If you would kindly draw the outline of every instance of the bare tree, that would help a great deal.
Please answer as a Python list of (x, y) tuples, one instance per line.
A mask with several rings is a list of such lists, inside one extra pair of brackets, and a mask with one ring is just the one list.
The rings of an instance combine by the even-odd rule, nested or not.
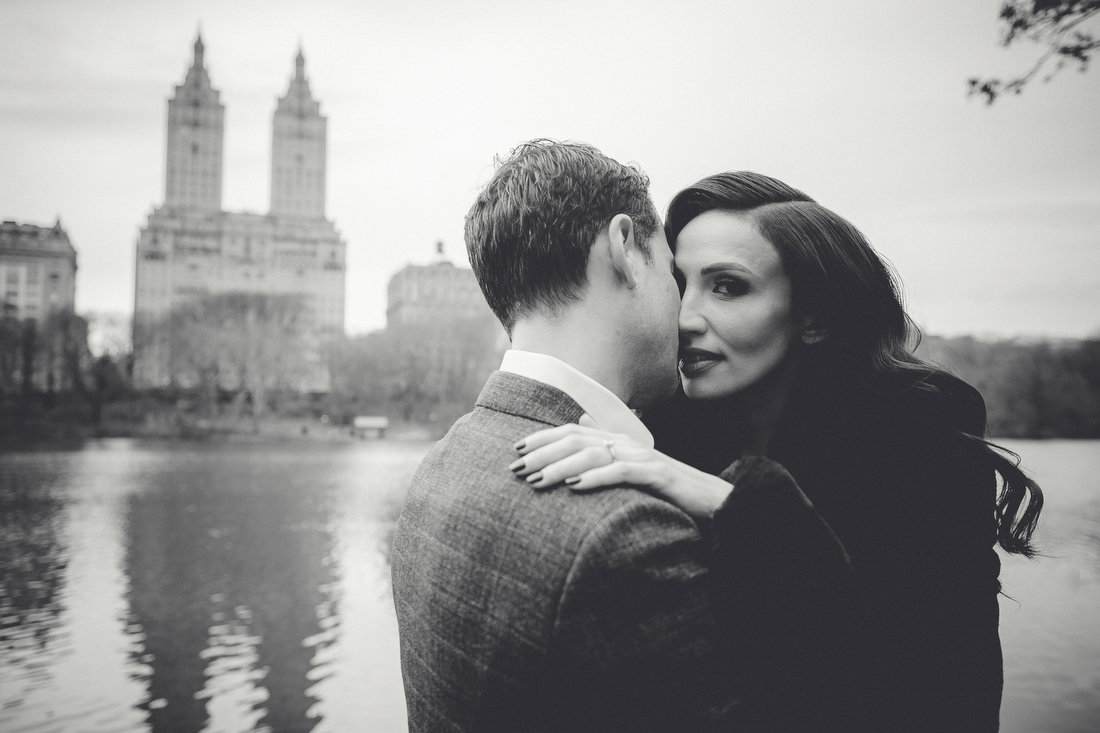
[(305, 355), (306, 349), (304, 324), (305, 308), (301, 297), (285, 295), (276, 296), (251, 293), (228, 293), (219, 297), (222, 317), (223, 355), (236, 371), (237, 383), (251, 395), (254, 417), (266, 411), (268, 389), (295, 389), (305, 375), (306, 366)]
[(334, 397), (343, 405), (355, 405), (382, 412), (405, 421), (429, 424), (444, 430), (455, 419), (471, 409), (487, 377), (501, 362), (503, 331), (490, 314), (482, 317), (445, 319), (432, 323), (394, 325), (386, 330), (329, 344), (328, 355)]
[(231, 292), (204, 297), (184, 304), (173, 310), (166, 325), (172, 377), (177, 384), (200, 387), (206, 412), (214, 412), (218, 388), (234, 389), (251, 396), (253, 416), (259, 416), (265, 411), (269, 389), (297, 388), (305, 373), (308, 335), (305, 329), (305, 305), (299, 296)]
[(21, 320), (15, 316), (16, 308), (4, 302), (0, 307), (2, 311), (0, 315), (0, 397), (16, 393), (23, 360), (23, 328)]
[(149, 333), (161, 336), (166, 343), (168, 354), (168, 366), (172, 383), (177, 386), (198, 388), (200, 409), (203, 414), (213, 414), (216, 410), (221, 354), (218, 322), (209, 303), (205, 298), (184, 303), (174, 308), (163, 324), (147, 329)]

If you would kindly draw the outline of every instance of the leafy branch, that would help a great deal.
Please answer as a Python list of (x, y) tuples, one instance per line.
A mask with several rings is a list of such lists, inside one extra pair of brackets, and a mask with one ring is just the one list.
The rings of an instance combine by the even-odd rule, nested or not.
[(1100, 36), (1080, 28), (1082, 23), (1100, 14), (1100, 0), (1007, 0), (1001, 7), (1000, 20), (1003, 25), (1001, 43), (1004, 47), (1024, 41), (1038, 44), (1047, 48), (1029, 71), (1022, 75), (1008, 80), (975, 77), (968, 80), (968, 97), (983, 96), (987, 104), (991, 104), (1000, 96), (1007, 93), (1020, 94), (1025, 86), (1053, 59), (1055, 68), (1044, 78), (1046, 82), (1069, 64), (1077, 64), (1080, 71), (1085, 71), (1092, 56), (1100, 47)]

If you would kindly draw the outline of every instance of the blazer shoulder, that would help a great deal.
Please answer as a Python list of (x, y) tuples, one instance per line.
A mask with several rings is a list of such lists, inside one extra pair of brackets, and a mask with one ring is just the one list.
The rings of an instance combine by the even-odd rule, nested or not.
[(610, 489), (598, 495), (576, 495), (562, 500), (589, 513), (585, 532), (578, 542), (558, 597), (553, 622), (553, 648), (568, 666), (589, 675), (593, 669), (626, 669), (654, 679), (698, 674), (699, 653), (716, 640), (715, 611), (706, 543), (692, 519), (677, 507), (633, 489)]
[[(471, 556), (489, 547), (509, 549), (512, 564), (548, 562), (543, 571), (550, 574), (552, 565), (567, 573), (579, 556), (586, 563), (597, 557), (625, 558), (649, 543), (666, 541), (670, 533), (698, 537), (698, 529), (690, 517), (673, 505), (632, 488), (616, 487), (592, 493), (576, 493), (560, 487), (537, 491), (507, 468), (516, 458), (514, 442), (547, 425), (532, 418), (502, 413), (480, 406), (463, 418), (429, 451), (413, 479), (402, 516), (401, 527), (448, 537), (450, 542), (470, 547)], [(639, 528), (643, 525), (653, 532), (652, 538)]]

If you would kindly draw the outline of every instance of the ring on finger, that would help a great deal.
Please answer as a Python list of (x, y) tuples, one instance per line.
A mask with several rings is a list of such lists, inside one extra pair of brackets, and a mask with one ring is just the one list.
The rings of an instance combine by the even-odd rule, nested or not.
[(604, 446), (608, 451), (611, 457), (611, 462), (617, 462), (617, 457), (614, 450), (615, 440), (610, 440), (604, 439), (603, 442)]

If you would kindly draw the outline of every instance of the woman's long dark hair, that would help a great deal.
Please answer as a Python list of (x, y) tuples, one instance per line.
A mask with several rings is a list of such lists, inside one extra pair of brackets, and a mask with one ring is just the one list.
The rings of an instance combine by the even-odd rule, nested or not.
[(972, 389), (939, 367), (913, 354), (921, 333), (904, 310), (896, 276), (856, 227), (798, 190), (767, 176), (749, 172), (729, 172), (710, 176), (680, 192), (670, 203), (666, 219), (666, 235), (672, 247), (681, 231), (694, 217), (711, 210), (742, 212), (753, 220), (761, 234), (775, 247), (791, 284), (794, 313), (813, 317), (815, 327), (828, 329), (828, 339), (808, 347), (813, 357), (810, 367), (823, 379), (846, 383), (847, 388), (877, 395), (903, 395), (926, 411), (934, 412), (955, 431), (974, 444), (1002, 481), (996, 505), (997, 542), (1007, 552), (1033, 556), (1032, 538), (1043, 503), (1043, 492), (1019, 467), (1019, 457), (985, 440), (984, 410), (978, 421), (956, 419), (958, 395)]

